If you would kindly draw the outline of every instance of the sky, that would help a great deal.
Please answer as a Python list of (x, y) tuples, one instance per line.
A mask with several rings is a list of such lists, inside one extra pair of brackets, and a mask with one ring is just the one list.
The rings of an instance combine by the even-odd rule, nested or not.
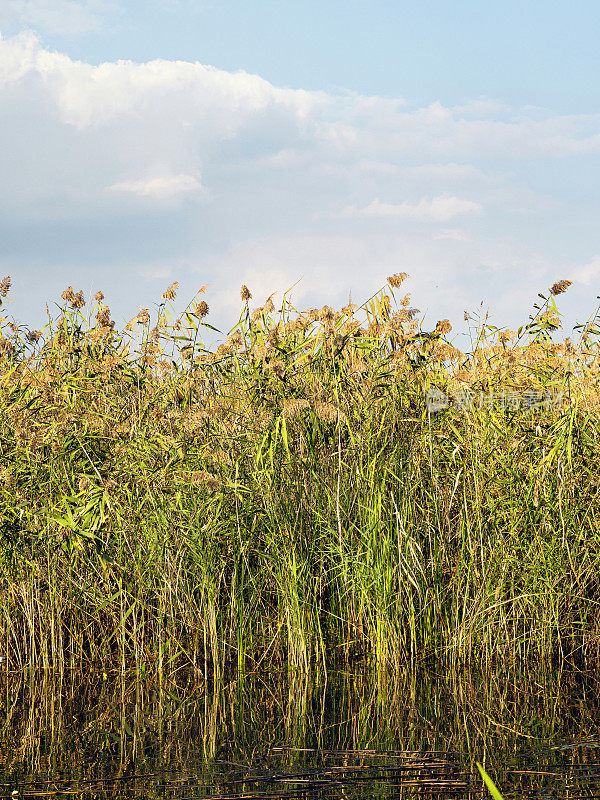
[(493, 323), (514, 328), (526, 321), (538, 294), (560, 278), (574, 283), (558, 301), (568, 324), (585, 321), (595, 310), (600, 285), (600, 97), (597, 0), (502, 0), (341, 1), (121, 0), (0, 0), (0, 274), (13, 276), (8, 314), (39, 328), (68, 284), (89, 296), (101, 289), (118, 323), (157, 303), (168, 284), (178, 280), (181, 307), (206, 283), (211, 323), (226, 331), (240, 314), (240, 284), (248, 285), (258, 306), (275, 290), (279, 300), (290, 286), (298, 308), (366, 301), (394, 272), (408, 272), (407, 288), (426, 328), (447, 317), (460, 331), (464, 312), (490, 313)]

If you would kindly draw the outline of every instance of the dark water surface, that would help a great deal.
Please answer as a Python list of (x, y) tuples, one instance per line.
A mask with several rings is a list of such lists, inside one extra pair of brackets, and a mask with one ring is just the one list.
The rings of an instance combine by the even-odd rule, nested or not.
[(597, 676), (570, 671), (544, 676), (497, 672), (492, 675), (414, 673), (385, 679), (363, 674), (338, 673), (310, 681), (270, 674), (252, 675), (208, 686), (199, 678), (180, 673), (151, 689), (132, 676), (108, 677), (93, 672), (75, 677), (44, 675), (5, 674), (0, 677), (0, 798), (76, 796), (88, 797), (217, 798), (387, 798), (417, 795), (463, 797), (488, 797), (474, 764), (482, 762), (506, 798), (600, 798), (600, 714)]

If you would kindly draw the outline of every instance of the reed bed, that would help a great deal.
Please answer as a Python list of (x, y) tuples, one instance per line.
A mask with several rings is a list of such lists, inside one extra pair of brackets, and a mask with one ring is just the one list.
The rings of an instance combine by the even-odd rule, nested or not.
[[(188, 666), (206, 679), (282, 665), (294, 676), (323, 671), (340, 662), (362, 660), (383, 674), (428, 661), (460, 666), (598, 659), (600, 586), (598, 312), (579, 328), (578, 341), (562, 339), (556, 298), (570, 283), (558, 280), (539, 300), (527, 322), (517, 331), (495, 328), (486, 319), (469, 321), (472, 343), (467, 353), (453, 345), (448, 319), (423, 333), (400, 273), (363, 305), (297, 311), (285, 296), (276, 310), (272, 297), (254, 309), (250, 290), (242, 286), (240, 321), (217, 348), (204, 346), (215, 334), (203, 288), (183, 311), (176, 311), (177, 285), (169, 287), (154, 311), (143, 309), (119, 331), (100, 291), (88, 307), (82, 292), (63, 291), (60, 315), (38, 332), (2, 318), (0, 345), (0, 647), (8, 669), (135, 671), (142, 679), (161, 680), (163, 673)], [(543, 393), (543, 406), (524, 408), (489, 399), (506, 392), (512, 397)], [(461, 401), (432, 414), (426, 396), (433, 388)], [(9, 296), (10, 278), (0, 281), (0, 298)]]

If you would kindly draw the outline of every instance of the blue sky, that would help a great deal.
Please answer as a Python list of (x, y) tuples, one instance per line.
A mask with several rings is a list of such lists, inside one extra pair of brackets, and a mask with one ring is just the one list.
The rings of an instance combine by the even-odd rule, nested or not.
[(537, 294), (559, 277), (575, 281), (562, 305), (570, 318), (582, 320), (592, 311), (600, 283), (599, 168), (600, 154), (599, 3), (578, 1), (549, 3), (423, 0), (419, 3), (348, 0), (344, 2), (229, 2), (178, 0), (1, 0), (0, 7), (0, 272), (14, 277), (12, 314), (38, 325), (45, 305), (70, 284), (87, 292), (102, 289), (119, 321), (156, 301), (168, 283), (178, 279), (185, 300), (207, 282), (213, 322), (224, 327), (236, 316), (240, 283), (247, 283), (259, 302), (301, 280), (294, 295), (301, 307), (366, 297), (396, 271), (408, 271), (414, 301), (430, 323), (443, 316), (459, 324), (464, 310), (489, 306), (496, 323), (514, 326), (525, 319)]

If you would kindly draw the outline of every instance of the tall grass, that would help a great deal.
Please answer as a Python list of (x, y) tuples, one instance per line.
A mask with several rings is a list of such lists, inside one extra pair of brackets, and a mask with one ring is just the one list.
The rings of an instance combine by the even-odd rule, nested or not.
[[(61, 315), (39, 333), (2, 320), (0, 387), (0, 648), (11, 669), (110, 669), (159, 680), (164, 673), (189, 665), (206, 677), (285, 664), (295, 676), (325, 670), (336, 661), (364, 659), (382, 673), (431, 660), (458, 665), (597, 658), (600, 559), (599, 506), (598, 328), (595, 314), (581, 329), (579, 342), (554, 341), (561, 322), (554, 298), (569, 286), (559, 281), (537, 304), (527, 323), (514, 333), (483, 322), (473, 326), (470, 352), (452, 346), (447, 319), (426, 334), (419, 330), (409, 296), (399, 297), (404, 275), (398, 275), (361, 307), (296, 311), (285, 297), (278, 311), (271, 300), (251, 311), (249, 290), (243, 286), (241, 318), (224, 343), (211, 352), (202, 342), (213, 335), (207, 302), (197, 295), (181, 314), (175, 313), (176, 284), (166, 290), (154, 316), (145, 308), (118, 332), (100, 291), (88, 317), (83, 294), (65, 290)], [(424, 395), (433, 386), (452, 394), (536, 390), (564, 395), (541, 409), (510, 410), (486, 402), (429, 413)], [(11, 280), (3, 279), (0, 295), (7, 296)]]

